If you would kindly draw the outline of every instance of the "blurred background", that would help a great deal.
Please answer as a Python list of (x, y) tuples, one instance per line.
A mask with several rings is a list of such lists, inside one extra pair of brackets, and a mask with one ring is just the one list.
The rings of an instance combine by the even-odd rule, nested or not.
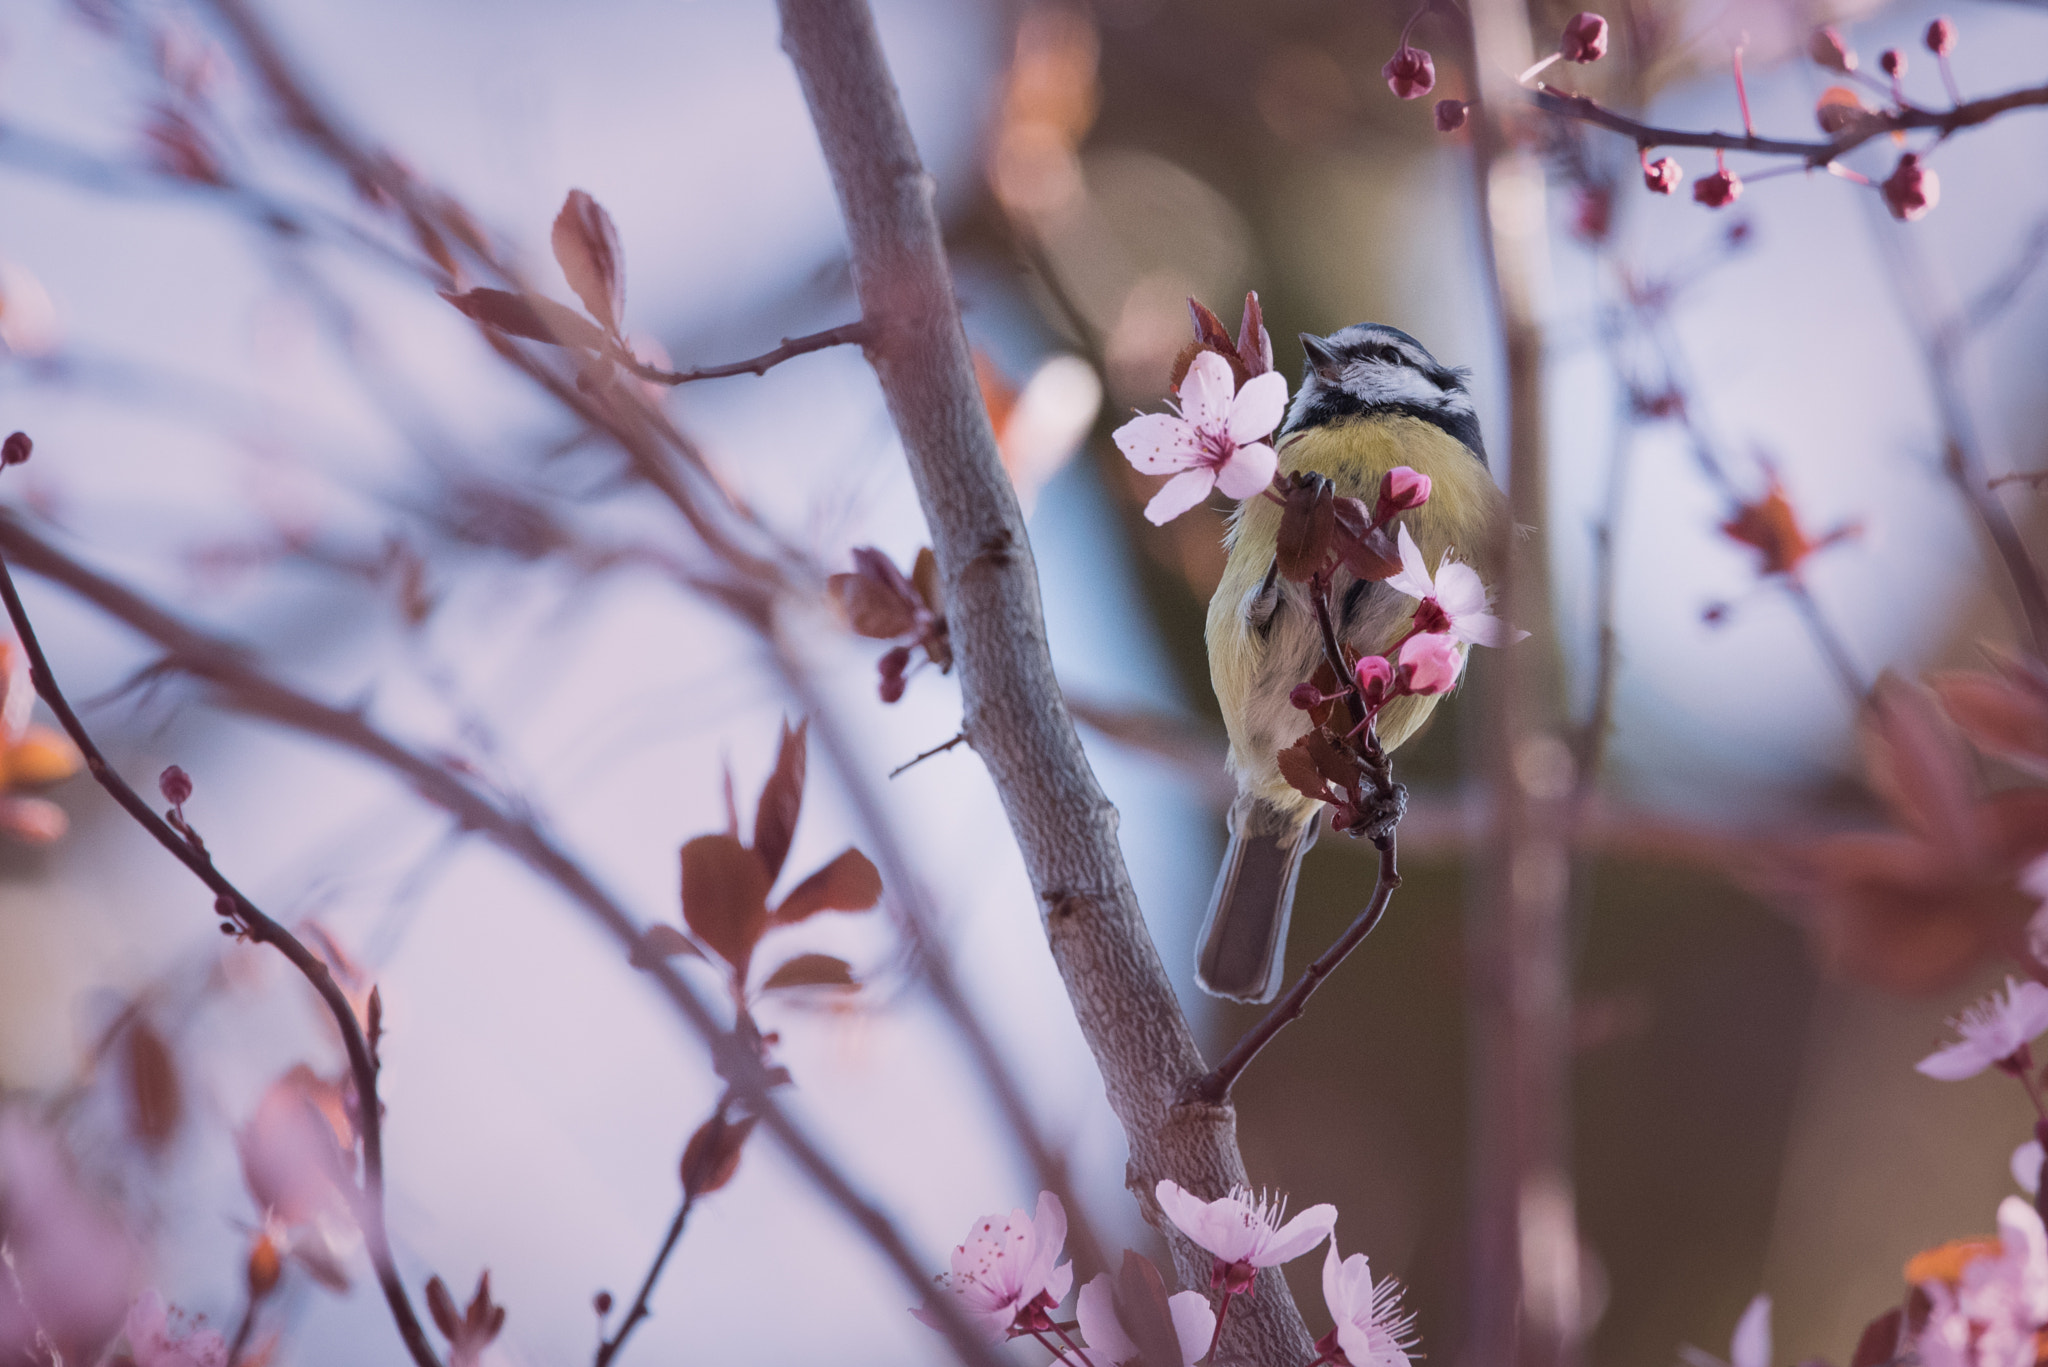
[[(1901, 225), (1872, 190), (1822, 173), (1757, 180), (1725, 211), (1643, 192), (1630, 144), (1594, 129), (1529, 128), (1550, 170), (1542, 290), (1558, 638), (1575, 717), (1609, 716), (1576, 886), (1573, 1126), (1594, 1363), (1665, 1362), (1686, 1342), (1719, 1353), (1751, 1294), (1777, 1297), (1777, 1359), (1845, 1358), (1917, 1249), (1989, 1228), (2031, 1116), (2016, 1090), (1914, 1075), (1946, 1016), (1999, 976), (1988, 936), (1938, 961), (1842, 953), (1819, 902), (1780, 876), (1804, 841), (1889, 820), (1863, 783), (1853, 690), (2011, 645), (2007, 587), (1943, 461), (1960, 427), (1987, 476), (2045, 465), (2048, 197), (2024, 171), (2048, 154), (2048, 118), (2023, 110), (1939, 148), (1940, 206)], [(823, 597), (779, 603), (766, 636), (691, 586), (707, 559), (689, 527), (585, 416), (504, 361), (434, 290), (446, 265), (379, 193), (292, 132), (222, 8), (131, 0), (15, 0), (0, 9), (0, 424), (37, 442), (0, 497), (34, 533), (531, 815), (646, 924), (677, 921), (677, 845), (725, 825), (725, 773), (748, 808), (787, 716), (820, 727), (791, 870), (894, 840), (964, 990), (1106, 1236), (1154, 1249), (1123, 1188), (1123, 1145), (1051, 964), (1000, 805), (966, 746), (883, 776), (960, 728), (955, 680), (925, 668), (894, 706), (876, 696), (877, 643), (849, 634)], [(1031, 526), (1056, 664), (1106, 788), (1153, 932), (1213, 1056), (1256, 1017), (1203, 999), (1188, 980), (1228, 791), (1200, 621), (1221, 564), (1221, 504), (1155, 530), (1108, 430), (1163, 399), (1192, 294), (1232, 323), (1255, 289), (1290, 378), (1303, 332), (1391, 322), (1472, 374), (1488, 432), (1503, 433), (1504, 388), (1468, 144), (1380, 78), (1410, 12), (1372, 4), (875, 0), (883, 38), (946, 217), (969, 338)], [(720, 1091), (706, 1056), (574, 905), (382, 770), (285, 726), (250, 720), (159, 663), (161, 648), (62, 586), (22, 576), (60, 679), (136, 786), (177, 762), (197, 784), (186, 811), (231, 877), (382, 997), (390, 1220), (402, 1270), (465, 1289), (489, 1267), (509, 1363), (571, 1361), (595, 1345), (594, 1292), (630, 1297), (675, 1208), (677, 1157)], [(254, 8), (315, 96), (542, 292), (568, 302), (547, 233), (572, 187), (608, 208), (624, 246), (627, 332), (642, 358), (683, 367), (735, 360), (855, 315), (836, 204), (766, 3), (263, 1)], [(264, 1100), (296, 1064), (331, 1078), (342, 1057), (316, 999), (273, 953), (216, 934), (207, 896), (83, 777), (9, 795), (0, 872), (0, 1205), (52, 1154), (81, 1205), (118, 1224), (104, 1275), (233, 1330), (259, 1205), (245, 1174)], [(1237, 1089), (1244, 1153), (1257, 1181), (1341, 1210), (1339, 1242), (1405, 1282), (1429, 1359), (1459, 1355), (1468, 1167), (1465, 874), (1482, 832), (1469, 704), (1447, 706), (1398, 764), (1415, 795), (1394, 913)], [(982, 1213), (1032, 1205), (1038, 1182), (884, 912), (780, 933), (853, 964), (861, 989), (766, 994), (796, 1110), (933, 1261)], [(944, 1359), (889, 1272), (767, 1142), (753, 1143), (734, 1182), (698, 1209), (629, 1354), (875, 1362)], [(907, 569), (927, 536), (871, 372), (845, 348), (657, 399), (739, 507), (825, 573), (872, 544)], [(1921, 5), (1639, 0), (1612, 9), (1614, 55), (1558, 79), (1668, 127), (1739, 127), (1729, 54), (1741, 42), (1758, 128), (1807, 138), (1829, 76), (1804, 55), (1812, 29), (1833, 21), (1863, 54), (1906, 49), (1910, 98), (1941, 102)], [(259, 1323), (285, 1362), (401, 1360), (366, 1261), (343, 1227), (326, 1266), (294, 1262)], [(2048, 14), (2032, 4), (1961, 4), (1954, 67), (1966, 96), (2037, 84), (2048, 71)], [(1326, 837), (1307, 864), (1290, 961), (1305, 965), (1370, 892), (1372, 853)], [(1799, 567), (1809, 611), (1720, 525), (1776, 482), (1811, 535), (1854, 529)], [(1473, 88), (1461, 23), (1448, 7), (1414, 26), (1448, 97)], [(2031, 536), (2039, 499), (2024, 482), (1997, 495)], [(1312, 1328), (1326, 1328), (1309, 1260), (1292, 1269)], [(1897, 149), (1877, 142), (1849, 162), (1882, 180)], [(1571, 11), (1531, 5), (1540, 48)]]

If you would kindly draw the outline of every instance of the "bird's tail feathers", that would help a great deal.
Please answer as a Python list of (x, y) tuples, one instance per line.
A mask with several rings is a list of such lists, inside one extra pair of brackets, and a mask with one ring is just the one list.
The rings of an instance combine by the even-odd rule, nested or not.
[(1229, 812), (1230, 837), (1200, 938), (1196, 970), (1197, 983), (1210, 994), (1253, 1004), (1268, 1001), (1278, 993), (1284, 966), (1284, 952), (1301, 859), (1316, 839), (1320, 823), (1312, 816), (1307, 820), (1254, 798), (1240, 798)]

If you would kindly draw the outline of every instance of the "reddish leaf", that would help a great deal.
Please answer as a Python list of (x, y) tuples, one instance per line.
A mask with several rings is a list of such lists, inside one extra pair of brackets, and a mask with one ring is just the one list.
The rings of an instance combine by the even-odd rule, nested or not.
[(881, 877), (872, 862), (856, 849), (849, 848), (794, 888), (775, 912), (772, 919), (777, 926), (795, 924), (820, 911), (861, 911), (874, 906), (882, 892)]
[(1154, 1265), (1137, 1251), (1127, 1250), (1113, 1289), (1113, 1302), (1117, 1319), (1140, 1352), (1137, 1361), (1145, 1367), (1179, 1367), (1184, 1362), (1164, 1280)]
[[(2008, 872), (2048, 849), (2048, 789), (2037, 787), (2012, 788), (1992, 795), (1977, 805), (1972, 815), (1986, 854)], [(1986, 871), (1995, 877), (2001, 870), (1995, 867)]]
[(775, 768), (764, 786), (758, 804), (753, 835), (753, 850), (762, 863), (771, 886), (779, 875), (787, 856), (800, 813), (806, 768), (806, 722), (792, 729), (785, 722)]
[(1312, 731), (1294, 744), (1278, 752), (1276, 759), (1280, 775), (1290, 786), (1304, 795), (1319, 801), (1326, 801), (1331, 797), (1330, 791), (1308, 749), (1309, 737), (1317, 734)]
[(830, 576), (827, 586), (855, 633), (875, 639), (892, 639), (915, 631), (921, 600), (916, 589), (884, 554), (868, 546), (853, 550), (854, 573)]
[(698, 837), (681, 847), (683, 915), (686, 923), (697, 939), (722, 957), (738, 977), (743, 978), (753, 947), (767, 926), (766, 898), (770, 885), (759, 859), (736, 839), (723, 834)]
[(1914, 994), (1945, 990), (1965, 979), (1998, 944), (2018, 916), (2022, 902), (2008, 875), (1977, 876), (1926, 841), (1899, 834), (1858, 832), (1832, 837), (1805, 853), (1814, 884), (1801, 899), (1811, 912), (1806, 919), (1820, 958), (1833, 969), (1892, 992)]
[(2024, 768), (2037, 775), (2048, 776), (2048, 697), (2016, 681), (1981, 672), (1961, 671), (1937, 674), (1928, 680), (1949, 716), (1980, 749)]
[(688, 1142), (680, 1165), (682, 1183), (687, 1196), (696, 1197), (718, 1190), (730, 1182), (735, 1173), (745, 1143), (756, 1123), (756, 1118), (751, 1116), (735, 1121), (729, 1121), (722, 1110), (713, 1114), (692, 1136)]
[(606, 337), (596, 326), (567, 307), (542, 297), (518, 294), (501, 290), (481, 288), (462, 294), (443, 292), (442, 297), (472, 319), (499, 332), (547, 343), (603, 351)]
[(1901, 822), (1932, 840), (1937, 847), (1967, 857), (1977, 848), (1976, 832), (1969, 818), (1975, 794), (1965, 752), (1929, 692), (1887, 673), (1874, 687), (1862, 721), (1866, 770), (1872, 787), (1891, 807)]
[(647, 968), (673, 957), (684, 955), (702, 958), (702, 953), (693, 942), (676, 929), (663, 923), (648, 928), (632, 952), (631, 962), (634, 967)]
[(1276, 541), (1276, 561), (1280, 575), (1293, 582), (1304, 582), (1323, 569), (1328, 560), (1336, 528), (1335, 493), (1330, 481), (1317, 477), (1293, 478), (1286, 494)]
[(125, 1061), (129, 1094), (130, 1124), (137, 1137), (151, 1150), (160, 1149), (174, 1134), (182, 1118), (182, 1090), (176, 1063), (165, 1041), (146, 1019), (138, 1017), (126, 1034)]
[(426, 1298), (432, 1317), (444, 1336), (454, 1340), (462, 1331), (463, 1321), (443, 1280), (437, 1275), (430, 1278), (426, 1288)]
[(1335, 530), (1334, 546), (1343, 566), (1359, 579), (1374, 581), (1385, 580), (1401, 569), (1398, 547), (1385, 528), (1373, 529), (1370, 508), (1359, 498), (1341, 497), (1335, 500), (1334, 517)]
[(1355, 758), (1333, 745), (1320, 729), (1309, 731), (1303, 738), (1304, 749), (1317, 772), (1339, 790), (1348, 790), (1361, 777)]
[(583, 190), (571, 190), (552, 227), (551, 245), (564, 275), (593, 318), (616, 332), (623, 314), (624, 289), (621, 247), (615, 227), (608, 213)]
[(859, 986), (848, 963), (836, 957), (822, 954), (803, 954), (778, 967), (762, 985), (762, 992), (811, 987), (854, 988)]
[(943, 594), (934, 552), (930, 547), (920, 548), (915, 560), (911, 576), (911, 582), (926, 608), (935, 617), (943, 617)]
[(1248, 375), (1255, 376), (1273, 370), (1273, 361), (1271, 340), (1263, 324), (1262, 311), (1256, 292), (1248, 292), (1235, 350)]
[(1861, 1333), (1849, 1367), (1880, 1367), (1897, 1359), (1902, 1347), (1903, 1313), (1901, 1308), (1894, 1307), (1872, 1320)]

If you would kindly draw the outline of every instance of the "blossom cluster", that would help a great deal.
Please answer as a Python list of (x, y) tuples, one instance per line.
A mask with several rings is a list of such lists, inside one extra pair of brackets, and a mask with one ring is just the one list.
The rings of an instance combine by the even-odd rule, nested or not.
[[(1214, 1260), (1209, 1288), (1168, 1294), (1148, 1260), (1127, 1251), (1122, 1274), (1104, 1271), (1082, 1286), (1075, 1300), (1075, 1321), (1063, 1324), (1055, 1314), (1074, 1286), (1073, 1263), (1061, 1263), (1068, 1221), (1058, 1196), (1041, 1192), (1034, 1217), (1021, 1209), (981, 1217), (951, 1256), (951, 1271), (936, 1278), (941, 1292), (972, 1328), (992, 1342), (1028, 1336), (1083, 1367), (1120, 1367), (1144, 1357), (1143, 1341), (1170, 1330), (1182, 1367), (1190, 1367), (1213, 1352), (1233, 1298), (1252, 1294), (1257, 1271), (1297, 1259), (1328, 1240), (1322, 1284), (1333, 1327), (1317, 1344), (1318, 1355), (1308, 1367), (1408, 1367), (1415, 1342), (1412, 1317), (1401, 1309), (1399, 1283), (1373, 1276), (1365, 1254), (1340, 1257), (1334, 1237), (1336, 1207), (1319, 1203), (1287, 1219), (1284, 1204), (1241, 1189), (1216, 1200), (1205, 1200), (1164, 1179), (1154, 1191), (1165, 1218)], [(911, 1313), (935, 1329), (944, 1323), (941, 1312), (931, 1303)]]

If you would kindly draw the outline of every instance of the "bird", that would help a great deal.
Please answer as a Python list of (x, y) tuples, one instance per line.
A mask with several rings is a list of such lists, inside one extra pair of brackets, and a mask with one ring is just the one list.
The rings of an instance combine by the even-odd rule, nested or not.
[[(1269, 1001), (1280, 987), (1286, 938), (1301, 860), (1318, 835), (1321, 804), (1290, 786), (1280, 773), (1276, 755), (1306, 733), (1310, 719), (1289, 698), (1324, 658), (1308, 588), (1276, 573), (1275, 551), (1281, 508), (1258, 495), (1239, 503), (1226, 532), (1227, 567), (1208, 607), (1206, 637), (1212, 682), (1228, 732), (1229, 766), (1238, 790), (1227, 820), (1229, 839), (1199, 941), (1196, 982), (1212, 995), (1250, 1003)], [(1363, 322), (1325, 336), (1303, 333), (1304, 377), (1274, 441), (1281, 475), (1310, 470), (1331, 480), (1335, 494), (1373, 501), (1386, 472), (1408, 466), (1432, 480), (1429, 499), (1401, 517), (1432, 571), (1449, 552), (1486, 573), (1507, 520), (1506, 500), (1489, 469), (1466, 369), (1443, 365), (1413, 336), (1390, 326)], [(1387, 653), (1406, 633), (1415, 602), (1388, 586), (1338, 569), (1329, 590), (1333, 622), (1340, 640), (1363, 655)], [(1378, 736), (1388, 752), (1411, 737), (1431, 713), (1439, 694), (1394, 698), (1377, 717)]]

